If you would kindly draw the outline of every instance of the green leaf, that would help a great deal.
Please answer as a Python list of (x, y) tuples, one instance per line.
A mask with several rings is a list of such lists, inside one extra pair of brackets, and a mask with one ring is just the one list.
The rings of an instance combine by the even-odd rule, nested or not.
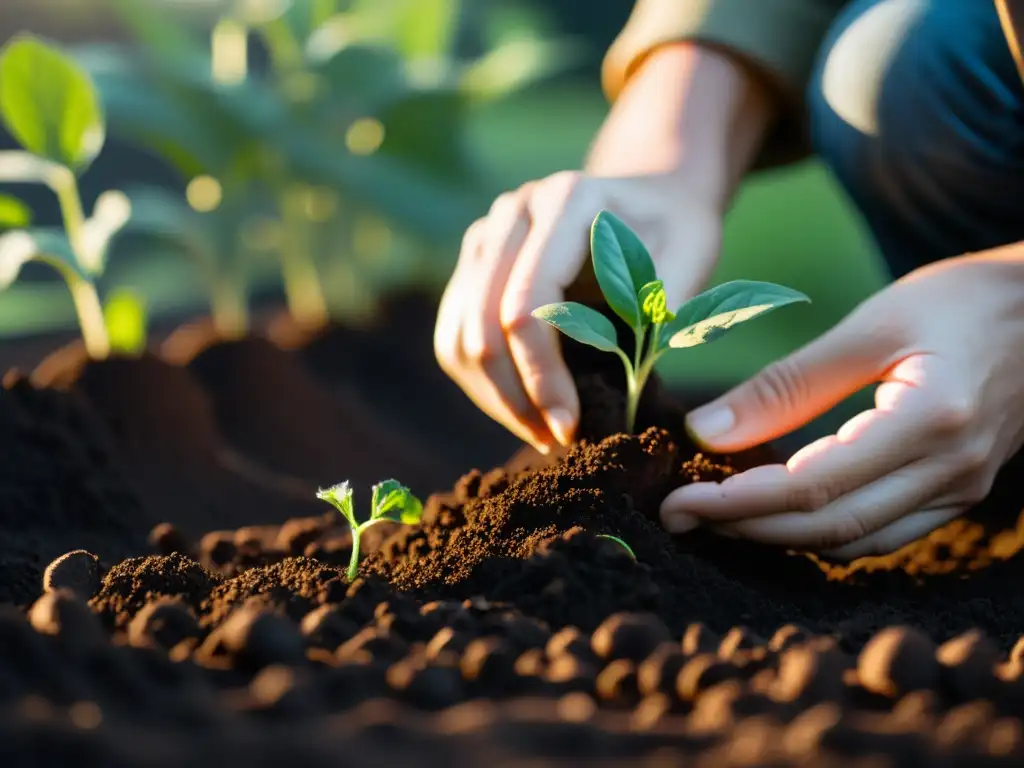
[(656, 280), (643, 286), (638, 296), (643, 316), (647, 323), (668, 323), (676, 317), (667, 307), (667, 299), (663, 281)]
[(112, 352), (133, 356), (140, 354), (145, 349), (147, 342), (147, 314), (144, 299), (132, 289), (120, 288), (114, 290), (107, 299), (103, 308), (104, 319)]
[(11, 229), (28, 227), (31, 222), (32, 218), (32, 212), (28, 205), (18, 198), (4, 194), (0, 194), (0, 232)]
[(413, 494), (409, 488), (392, 479), (383, 481), (373, 486), (373, 492), (371, 512), (371, 520), (387, 520), (409, 524), (415, 524), (421, 520), (423, 510), (421, 501)]
[(408, 89), (402, 61), (394, 52), (386, 48), (362, 44), (344, 44), (334, 48), (331, 40), (315, 36), (310, 42), (309, 69), (323, 80), (327, 94), (323, 99), (326, 112), (348, 122), (356, 118), (374, 114), (401, 97)]
[(380, 113), (379, 117), (385, 129), (384, 139), (379, 151), (383, 155), (396, 158), (412, 167), (421, 169), (437, 178), (457, 182), (473, 183), (475, 174), (464, 139), (465, 111), (466, 104), (464, 96), (457, 91), (443, 90), (409, 91)]
[(0, 55), (0, 113), (12, 135), (28, 151), (79, 172), (89, 165), (102, 148), (105, 137), (103, 113), (93, 84), (87, 73), (71, 58), (31, 36), (20, 35), (6, 45)]
[(369, 35), (387, 40), (407, 59), (413, 61), (443, 60), (450, 57), (451, 44), (459, 24), (463, 0), (390, 0), (386, 3), (379, 0), (353, 0), (350, 14)]
[(613, 352), (618, 349), (616, 329), (610, 320), (600, 313), (584, 305), (574, 302), (564, 302), (545, 305), (533, 310), (532, 316), (551, 325), (572, 339), (604, 351)]
[(348, 480), (325, 489), (317, 490), (317, 498), (329, 503), (337, 509), (355, 531), (358, 527), (355, 517), (352, 500), (353, 493)]
[(800, 302), (811, 302), (806, 295), (790, 288), (772, 283), (747, 280), (736, 280), (719, 285), (689, 300), (677, 311), (675, 319), (664, 327), (662, 347), (687, 348), (710, 342), (720, 337), (729, 330), (750, 320), (783, 306)]
[(596, 537), (610, 540), (616, 543), (626, 550), (626, 551), (635, 562), (637, 559), (635, 554), (631, 547), (622, 539), (616, 536), (607, 534), (601, 534)]
[(592, 259), (595, 276), (606, 300), (613, 311), (633, 328), (639, 328), (642, 318), (637, 295), (643, 286), (658, 279), (654, 265), (646, 249), (634, 232), (619, 219), (608, 211), (602, 211), (595, 217), (591, 230), (591, 243)]
[(15, 282), (23, 266), (30, 261), (36, 261), (47, 264), (59, 272), (66, 281), (78, 279), (89, 281), (89, 277), (81, 268), (70, 244), (62, 229), (36, 229), (34, 230), (13, 230), (0, 236), (0, 290), (6, 289)]

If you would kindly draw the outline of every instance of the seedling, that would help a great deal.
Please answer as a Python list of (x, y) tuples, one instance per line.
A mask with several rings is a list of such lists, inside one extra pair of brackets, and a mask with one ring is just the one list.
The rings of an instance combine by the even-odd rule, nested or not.
[(596, 537), (599, 538), (603, 538), (614, 542), (622, 547), (630, 556), (635, 562), (637, 559), (635, 554), (631, 547), (622, 539), (616, 536), (607, 534), (601, 534)]
[(669, 310), (663, 282), (658, 278), (653, 261), (639, 237), (622, 221), (607, 211), (601, 211), (594, 219), (590, 235), (593, 269), (601, 291), (609, 307), (634, 330), (635, 352), (632, 360), (618, 345), (617, 332), (611, 321), (599, 312), (577, 302), (559, 302), (538, 307), (532, 314), (577, 341), (619, 356), (625, 367), (627, 382), (626, 431), (633, 433), (640, 396), (655, 364), (671, 348), (687, 348), (714, 341), (736, 326), (788, 304), (811, 301), (807, 296), (793, 289), (767, 282), (740, 280), (723, 283), (687, 301), (674, 312)]
[[(96, 360), (108, 356), (110, 345), (101, 303), (94, 282), (103, 273), (110, 241), (130, 217), (130, 204), (124, 194), (111, 190), (98, 197), (92, 217), (85, 217), (76, 179), (87, 169), (102, 148), (105, 137), (105, 123), (93, 83), (87, 74), (69, 57), (33, 37), (21, 34), (5, 45), (0, 54), (0, 116), (13, 137), (26, 151), (0, 151), (0, 181), (44, 183), (56, 194), (63, 218), (63, 229), (13, 229), (0, 237), (0, 291), (15, 282), (24, 264), (32, 260), (47, 263), (58, 271), (67, 285), (76, 309), (87, 354)], [(28, 223), (23, 204), (6, 197), (3, 206), (6, 223), (25, 228)]]
[(392, 522), (408, 524), (416, 524), (422, 519), (423, 509), (421, 501), (405, 486), (392, 479), (383, 481), (373, 486), (370, 518), (361, 523), (357, 522), (352, 501), (353, 493), (348, 480), (317, 492), (317, 497), (329, 503), (339, 511), (349, 524), (352, 531), (352, 552), (347, 574), (350, 581), (356, 578), (358, 571), (361, 533), (368, 528), (380, 522)]

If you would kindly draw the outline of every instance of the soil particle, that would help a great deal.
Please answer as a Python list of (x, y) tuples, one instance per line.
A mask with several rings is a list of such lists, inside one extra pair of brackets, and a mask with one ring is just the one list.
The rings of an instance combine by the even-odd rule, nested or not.
[(43, 590), (49, 592), (62, 589), (73, 593), (83, 599), (88, 600), (99, 590), (102, 578), (101, 567), (97, 556), (85, 550), (75, 550), (65, 554), (51, 562), (43, 573)]

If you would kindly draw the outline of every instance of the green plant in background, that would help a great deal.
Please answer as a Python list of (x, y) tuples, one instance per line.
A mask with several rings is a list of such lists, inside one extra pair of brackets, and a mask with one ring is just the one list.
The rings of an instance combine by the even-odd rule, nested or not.
[(597, 538), (607, 539), (621, 546), (630, 556), (635, 562), (637, 559), (635, 554), (631, 547), (621, 538), (610, 534), (599, 534)]
[(85, 217), (77, 180), (101, 151), (105, 138), (104, 116), (89, 76), (71, 58), (32, 36), (21, 35), (8, 42), (0, 52), (0, 115), (12, 135), (25, 151), (0, 151), (0, 182), (43, 183), (57, 195), (63, 220), (63, 229), (27, 229), (31, 216), (26, 206), (15, 198), (5, 197), (0, 202), (0, 215), (8, 229), (0, 238), (0, 290), (12, 285), (28, 261), (38, 261), (54, 267), (64, 279), (73, 300), (87, 353), (94, 359), (103, 359), (110, 353), (110, 343), (95, 280), (103, 273), (110, 241), (129, 219), (131, 206), (123, 192), (108, 191), (98, 197), (91, 216)]
[(590, 240), (594, 273), (607, 304), (635, 333), (635, 352), (632, 360), (618, 345), (616, 329), (609, 319), (590, 307), (574, 302), (553, 303), (536, 308), (531, 314), (575, 340), (601, 350), (617, 354), (624, 363), (627, 381), (626, 432), (633, 432), (641, 392), (657, 360), (671, 348), (688, 348), (714, 341), (731, 329), (780, 307), (799, 302), (810, 302), (807, 296), (790, 288), (766, 282), (739, 280), (724, 283), (694, 297), (673, 312), (668, 309), (665, 290), (646, 247), (628, 226), (608, 211), (602, 211), (594, 218)]
[[(314, 254), (336, 248), (332, 256), (351, 260), (365, 222), (381, 221), (400, 237), (372, 240), (379, 248), (427, 251), (454, 242), (486, 203), (479, 171), (463, 142), (463, 125), (469, 105), (518, 89), (556, 68), (555, 51), (566, 52), (564, 42), (541, 39), (493, 14), (495, 20), (484, 25), (494, 45), (483, 56), (464, 62), (452, 53), (460, 30), (491, 5), (447, 0), (350, 2), (346, 0), (228, 0), (218, 3), (208, 46), (199, 43), (187, 28), (152, 2), (109, 0), (145, 47), (145, 53), (112, 46), (81, 48), (80, 57), (98, 84), (112, 128), (160, 154), (193, 183), (218, 184), (217, 204), (201, 210), (213, 219), (228, 207), (233, 213), (220, 229), (245, 227), (245, 214), (274, 219), (282, 232), (275, 245), (290, 313), (302, 324), (318, 325), (328, 310)], [(348, 269), (347, 276), (386, 279), (414, 267), (408, 259), (391, 269)], [(259, 38), (270, 55), (266, 73), (249, 67), (248, 42)], [(228, 270), (236, 287), (245, 281), (242, 271), (233, 264)], [(234, 248), (218, 242), (219, 257), (234, 259)], [(348, 297), (378, 290), (376, 285), (365, 285)]]
[(421, 501), (405, 486), (392, 479), (383, 481), (373, 486), (370, 517), (361, 523), (357, 521), (352, 500), (353, 492), (348, 481), (343, 482), (317, 492), (317, 498), (328, 502), (338, 510), (348, 523), (352, 532), (352, 552), (347, 574), (350, 581), (355, 579), (358, 572), (361, 533), (370, 527), (382, 522), (391, 522), (409, 524), (418, 524), (422, 518), (423, 510)]
[(125, 190), (131, 202), (132, 215), (123, 232), (124, 238), (164, 241), (185, 256), (197, 271), (207, 292), (214, 329), (224, 338), (241, 338), (249, 328), (245, 260), (246, 253), (237, 236), (244, 210), (244, 200), (232, 200), (212, 212), (201, 212), (189, 205), (185, 197), (169, 189), (147, 185), (136, 185)]

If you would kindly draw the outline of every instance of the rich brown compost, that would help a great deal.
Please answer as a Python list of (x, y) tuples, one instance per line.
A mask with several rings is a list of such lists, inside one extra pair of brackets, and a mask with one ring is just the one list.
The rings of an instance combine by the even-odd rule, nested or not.
[[(359, 333), (336, 328), (286, 352), (266, 340), (204, 344), (173, 364), (157, 357), (87, 364), (73, 345), (50, 358), (31, 378), (10, 374), (0, 397), (0, 595), (9, 604), (0, 613), (0, 766), (414, 765), (677, 764), (685, 757), (706, 766), (870, 764), (875, 765), (1020, 765), (1024, 759), (1024, 614), (1019, 462), (1003, 471), (990, 498), (970, 515), (899, 553), (846, 566), (700, 533), (673, 539), (657, 525), (657, 502), (673, 486), (731, 471), (722, 457), (698, 457), (681, 429), (683, 410), (654, 385), (643, 402), (638, 436), (621, 435), (621, 376), (603, 357), (567, 347), (584, 402), (583, 441), (552, 462), (521, 451), (504, 468), (488, 469), (516, 450), (436, 373), (419, 337), (402, 346), (388, 325)], [(312, 494), (317, 484), (352, 478), (363, 510), (373, 481), (391, 476), (429, 488), (450, 485), (455, 443), (487, 459), (428, 501), (423, 526), (371, 528), (359, 579), (346, 583), (350, 535)], [(375, 338), (389, 344), (386, 368), (368, 366)], [(598, 534), (626, 539), (639, 562)], [(739, 466), (766, 460), (762, 453), (732, 459)]]

